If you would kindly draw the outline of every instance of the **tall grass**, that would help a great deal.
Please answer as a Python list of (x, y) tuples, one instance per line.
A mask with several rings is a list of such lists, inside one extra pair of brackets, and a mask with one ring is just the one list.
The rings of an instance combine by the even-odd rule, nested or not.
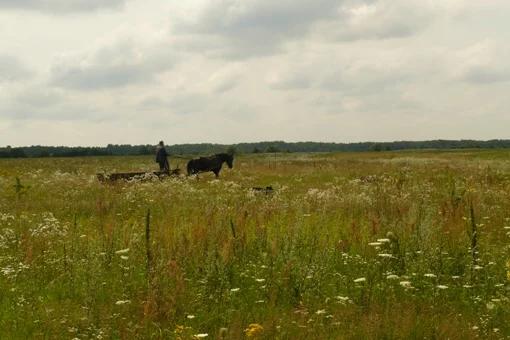
[[(212, 338), (322, 339), (337, 338), (503, 338), (510, 335), (508, 290), (509, 286), (510, 178), (509, 154), (504, 151), (473, 151), (465, 152), (417, 152), (345, 154), (305, 154), (240, 156), (232, 170), (224, 170), (219, 181), (209, 175), (193, 178), (124, 182), (102, 186), (93, 175), (97, 172), (127, 171), (151, 168), (153, 160), (143, 157), (119, 157), (58, 159), (0, 160), (0, 339), (35, 338), (181, 338), (207, 337)], [(255, 192), (250, 187), (271, 185), (276, 190), (271, 194)], [(186, 159), (177, 159), (182, 168)]]

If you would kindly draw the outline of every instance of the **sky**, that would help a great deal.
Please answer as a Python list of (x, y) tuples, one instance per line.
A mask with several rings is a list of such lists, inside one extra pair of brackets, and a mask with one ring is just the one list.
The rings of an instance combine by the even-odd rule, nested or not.
[(270, 140), (341, 142), (448, 139), (510, 139), (510, 0), (278, 0), (0, 0), (0, 146), (54, 145), (85, 146), (113, 144), (153, 144), (162, 139), (168, 144), (252, 142)]

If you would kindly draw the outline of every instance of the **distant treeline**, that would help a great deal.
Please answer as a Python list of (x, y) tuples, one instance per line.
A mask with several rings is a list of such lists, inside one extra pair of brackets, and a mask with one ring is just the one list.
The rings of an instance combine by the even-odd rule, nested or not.
[[(175, 155), (202, 154), (204, 155), (222, 152), (249, 153), (305, 152), (350, 152), (402, 150), (411, 149), (462, 149), (485, 148), (510, 148), (510, 140), (490, 140), (486, 141), (468, 140), (434, 140), (430, 141), (406, 141), (384, 142), (336, 143), (304, 142), (289, 143), (282, 141), (273, 141), (252, 143), (226, 144), (212, 144), (208, 143), (196, 144), (184, 144), (167, 146), (168, 153)], [(105, 147), (76, 147), (56, 146), (0, 147), (0, 158), (52, 157), (108, 156), (113, 155), (119, 156), (130, 155), (147, 155), (155, 153), (155, 145), (116, 145), (110, 144)]]

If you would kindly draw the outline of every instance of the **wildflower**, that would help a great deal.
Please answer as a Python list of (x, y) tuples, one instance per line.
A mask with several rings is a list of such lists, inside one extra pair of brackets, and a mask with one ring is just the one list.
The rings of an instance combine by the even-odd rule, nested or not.
[(174, 331), (175, 334), (180, 334), (184, 332), (185, 327), (182, 325), (176, 325), (176, 327)]
[(187, 319), (193, 319), (196, 317), (193, 315), (187, 315)]
[(444, 285), (437, 285), (437, 288), (440, 289), (445, 290), (443, 289), (448, 289), (448, 286)]
[(259, 335), (263, 332), (264, 329), (263, 328), (260, 324), (255, 323), (251, 323), (244, 331), (245, 335), (249, 338), (251, 337), (255, 337)]
[(127, 256), (120, 256), (121, 259), (125, 261), (129, 259), (129, 257)]
[(131, 303), (131, 301), (129, 300), (120, 300), (115, 303), (117, 305), (122, 305)]
[(198, 333), (200, 334), (195, 334), (194, 337), (197, 338), (203, 338), (208, 337), (208, 333)]
[(399, 283), (402, 287), (407, 288), (412, 288), (412, 285), (410, 281), (402, 281)]
[(381, 253), (377, 255), (380, 257), (385, 258), (393, 258), (393, 256), (394, 255), (385, 253)]
[(120, 254), (118, 255), (122, 254), (125, 254), (129, 252), (131, 250), (128, 248), (124, 248), (126, 249), (122, 249), (115, 252), (115, 254)]
[(392, 280), (399, 279), (399, 276), (394, 274), (389, 274), (391, 275), (387, 275), (386, 278), (387, 279)]
[(372, 246), (377, 247), (382, 245), (382, 243), (380, 242), (371, 242), (367, 244), (370, 246)]
[(319, 309), (321, 310), (317, 310), (316, 313), (318, 315), (326, 314), (326, 310), (324, 309)]
[(426, 277), (431, 278), (436, 278), (437, 276), (435, 274), (431, 273), (428, 273), (423, 275)]
[(377, 242), (384, 243), (388, 243), (392, 241), (388, 238), (383, 238), (381, 239), (377, 239)]
[(229, 290), (232, 292), (237, 292), (241, 289), (239, 288), (233, 288)]
[(255, 279), (255, 281), (261, 283), (261, 282), (265, 282), (265, 279)]
[(357, 283), (365, 282), (366, 280), (366, 278), (365, 277), (362, 277), (355, 279), (354, 282)]

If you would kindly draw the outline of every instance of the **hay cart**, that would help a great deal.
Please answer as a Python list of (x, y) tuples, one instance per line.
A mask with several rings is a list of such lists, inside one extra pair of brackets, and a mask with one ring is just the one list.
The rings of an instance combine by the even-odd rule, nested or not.
[(120, 180), (128, 181), (133, 180), (145, 180), (150, 179), (156, 177), (160, 179), (164, 179), (170, 177), (175, 177), (179, 176), (181, 172), (179, 168), (167, 171), (160, 171), (138, 172), (115, 173), (107, 174), (99, 173), (95, 175), (101, 183), (113, 183)]

